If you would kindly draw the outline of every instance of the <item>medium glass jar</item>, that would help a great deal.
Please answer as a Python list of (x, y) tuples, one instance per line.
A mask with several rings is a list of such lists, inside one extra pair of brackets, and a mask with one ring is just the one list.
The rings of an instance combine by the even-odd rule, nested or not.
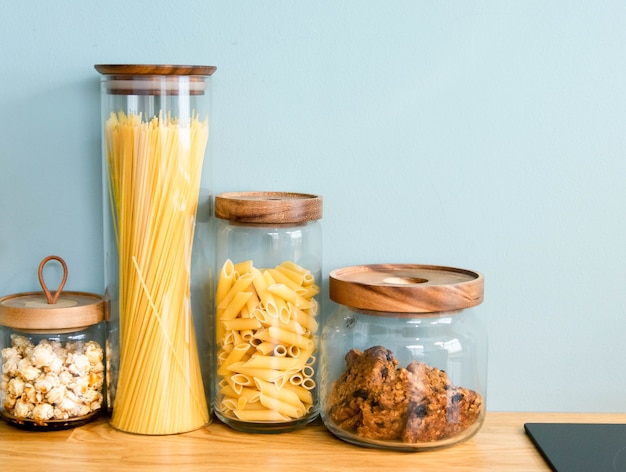
[(403, 264), (351, 266), (332, 271), (329, 277), (329, 293), (331, 300), (337, 304), (334, 312), (325, 323), (320, 341), (321, 415), (326, 427), (337, 437), (356, 445), (397, 450), (416, 451), (448, 446), (466, 440), (478, 431), (484, 420), (486, 409), (487, 337), (485, 329), (471, 308), (482, 303), (484, 280), (481, 273), (449, 267)]
[[(106, 333), (105, 326), (105, 303), (101, 296), (83, 292), (61, 292), (67, 278), (67, 267), (62, 258), (50, 256), (42, 261), (39, 270), (39, 277), (44, 292), (32, 292), (15, 294), (0, 298), (0, 349), (3, 357), (0, 366), (0, 414), (7, 422), (21, 428), (35, 430), (50, 430), (70, 428), (87, 423), (100, 413), (105, 403), (105, 365), (104, 350)], [(62, 283), (53, 295), (43, 281), (42, 269), (50, 260), (58, 260), (64, 268)]]
[(211, 305), (209, 290), (213, 260), (205, 242), (211, 233), (210, 194), (210, 166), (206, 159), (209, 135), (210, 77), (216, 69), (211, 66), (130, 65), (95, 65), (96, 70), (101, 73), (101, 101), (104, 189), (105, 296), (112, 306), (109, 327), (110, 376), (109, 403), (112, 408), (110, 424), (117, 429), (138, 434), (176, 434), (197, 429), (210, 422), (210, 337), (204, 335)]
[(316, 195), (275, 192), (243, 192), (217, 195), (215, 201), (215, 213), (218, 220), (216, 235), (217, 282), (215, 296), (216, 336), (215, 413), (224, 423), (239, 431), (268, 433), (285, 432), (305, 425), (318, 416), (317, 362), (316, 358), (322, 251), (322, 232), (320, 222), (322, 215), (322, 198)]

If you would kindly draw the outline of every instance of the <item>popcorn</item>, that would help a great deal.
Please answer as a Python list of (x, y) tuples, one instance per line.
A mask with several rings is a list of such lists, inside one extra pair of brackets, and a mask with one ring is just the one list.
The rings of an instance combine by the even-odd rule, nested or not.
[(48, 420), (65, 420), (94, 413), (100, 409), (103, 401), (102, 388), (104, 381), (104, 354), (100, 345), (95, 341), (83, 342), (79, 341), (69, 342), (65, 344), (44, 339), (35, 345), (25, 336), (15, 334), (11, 336), (11, 346), (2, 349), (2, 367), (0, 381), (0, 404), (6, 413), (22, 420), (31, 420), (40, 425), (45, 425)]

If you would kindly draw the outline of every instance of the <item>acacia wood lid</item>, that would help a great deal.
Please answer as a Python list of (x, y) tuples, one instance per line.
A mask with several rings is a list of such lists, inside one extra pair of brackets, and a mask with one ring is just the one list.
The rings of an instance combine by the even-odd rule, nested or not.
[(211, 76), (216, 70), (216, 66), (192, 65), (177, 65), (155, 64), (96, 64), (94, 67), (98, 72), (104, 75), (127, 76), (163, 75), (180, 76), (188, 75), (191, 76)]
[(323, 211), (322, 197), (317, 195), (302, 193), (278, 192), (230, 192), (220, 194), (215, 197), (215, 214), (218, 218), (238, 223), (251, 224), (300, 224), (321, 219)]
[(478, 272), (458, 268), (429, 265), (403, 264), (375, 264), (342, 268), (332, 271), (329, 276), (329, 296), (335, 302), (355, 309), (394, 313), (409, 313), (420, 314), (459, 310), (478, 305), (483, 302), (484, 276)]
[[(49, 256), (41, 262), (39, 269), (39, 279), (44, 292), (29, 292), (10, 295), (0, 298), (0, 325), (33, 332), (68, 331), (75, 331), (99, 323), (105, 319), (105, 301), (100, 295), (84, 292), (61, 291), (67, 279), (67, 266), (64, 260), (57, 256)], [(43, 266), (51, 260), (58, 260), (63, 267), (63, 279), (55, 292), (50, 292), (43, 279)]]
[(103, 87), (107, 93), (114, 95), (177, 95), (181, 94), (198, 95), (203, 95), (207, 87), (206, 78), (212, 75), (216, 70), (216, 66), (188, 65), (126, 64), (98, 64), (94, 66), (97, 71), (103, 75)]

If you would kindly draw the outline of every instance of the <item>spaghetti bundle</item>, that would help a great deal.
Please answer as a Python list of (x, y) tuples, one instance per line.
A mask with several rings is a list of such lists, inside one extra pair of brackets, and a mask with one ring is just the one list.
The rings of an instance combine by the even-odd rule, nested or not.
[(209, 420), (190, 302), (190, 274), (192, 245), (202, 166), (208, 135), (208, 120), (200, 121), (196, 115), (185, 125), (170, 117), (156, 116), (148, 121), (142, 121), (142, 115), (111, 113), (105, 125), (107, 175), (119, 261), (120, 361), (111, 424), (120, 430), (142, 434), (173, 434), (200, 428)]

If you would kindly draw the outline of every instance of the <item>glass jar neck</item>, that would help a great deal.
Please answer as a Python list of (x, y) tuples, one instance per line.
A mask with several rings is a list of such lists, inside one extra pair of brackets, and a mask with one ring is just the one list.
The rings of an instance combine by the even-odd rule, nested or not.
[(443, 318), (455, 316), (460, 314), (466, 310), (461, 309), (457, 310), (424, 313), (404, 312), (392, 312), (369, 310), (348, 307), (349, 310), (356, 313), (379, 318), (392, 318), (415, 319), (424, 319)]

